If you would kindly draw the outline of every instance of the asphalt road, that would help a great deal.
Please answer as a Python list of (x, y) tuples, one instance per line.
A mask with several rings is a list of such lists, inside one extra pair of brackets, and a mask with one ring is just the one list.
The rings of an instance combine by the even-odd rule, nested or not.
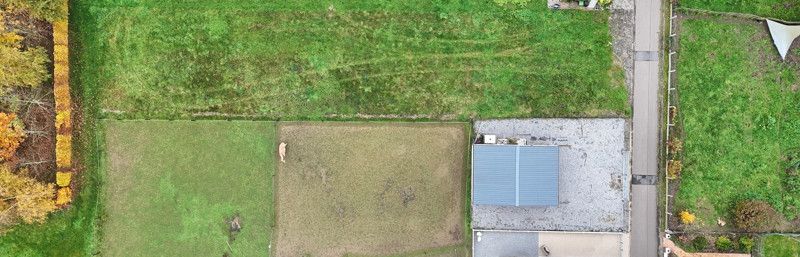
[[(635, 53), (634, 68), (632, 139), (632, 175), (656, 176), (658, 172), (659, 120), (660, 115), (659, 108), (659, 56), (661, 37), (660, 27), (661, 19), (661, 0), (635, 0), (635, 13), (634, 46)], [(654, 183), (632, 184), (631, 199), (631, 234), (630, 238), (631, 256), (636, 257), (658, 256), (658, 246), (657, 187)]]

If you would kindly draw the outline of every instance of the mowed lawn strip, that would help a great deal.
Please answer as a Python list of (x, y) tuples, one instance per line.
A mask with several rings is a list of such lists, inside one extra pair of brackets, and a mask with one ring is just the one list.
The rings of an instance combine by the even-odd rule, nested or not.
[(800, 256), (800, 241), (797, 237), (793, 237), (780, 235), (769, 235), (764, 237), (762, 243), (762, 249), (761, 256), (770, 257), (796, 257)]
[(185, 118), (194, 115), (255, 115), (273, 118), (323, 118), (332, 115), (430, 115), (434, 117), (595, 116), (617, 116), (629, 113), (622, 69), (612, 61), (607, 12), (550, 11), (542, 0), (523, 5), (500, 6), (491, 1), (473, 1), (445, 3), (423, 0), (389, 2), (377, 1), (353, 1), (278, 3), (195, 1), (187, 5), (174, 1), (143, 1), (140, 5), (126, 1), (96, 1), (80, 0), (74, 12), (94, 14), (76, 24), (83, 59), (93, 61), (79, 64), (77, 68), (87, 86), (103, 86), (101, 106), (109, 116), (132, 118)]
[[(275, 124), (270, 122), (188, 121), (106, 121), (108, 158), (107, 183), (104, 188), (105, 215), (103, 221), (101, 251), (104, 256), (220, 256), (232, 250), (233, 256), (268, 256), (272, 225), (274, 221), (272, 183), (275, 165)], [(242, 230), (230, 242), (227, 223), (235, 214), (240, 217)]]
[(286, 162), (279, 164), (277, 180), (277, 213), (276, 252), (279, 256), (331, 256), (354, 255), (359, 256), (414, 255), (425, 254), (420, 250), (434, 250), (444, 256), (452, 256), (460, 252), (456, 248), (468, 238), (465, 222), (466, 152), (468, 148), (468, 125), (464, 123), (327, 123), (282, 123), (279, 127), (279, 141), (287, 143)]
[[(678, 115), (682, 118), (685, 133), (684, 152), (685, 157), (679, 190), (676, 197), (676, 211), (688, 210), (697, 213), (701, 225), (693, 227), (714, 230), (729, 229), (716, 226), (717, 217), (730, 221), (732, 207), (737, 201), (745, 199), (765, 200), (790, 221), (800, 215), (800, 195), (784, 189), (786, 174), (786, 157), (800, 150), (800, 93), (798, 89), (800, 66), (780, 61), (763, 24), (742, 21), (695, 17), (683, 21), (680, 38), (680, 58), (678, 66), (680, 85), (680, 110)], [(779, 229), (800, 230), (796, 228), (784, 228)]]
[(705, 0), (681, 0), (681, 6), (691, 8), (723, 12), (744, 13), (757, 15), (768, 18), (775, 18), (790, 21), (800, 21), (800, 2), (793, 0)]

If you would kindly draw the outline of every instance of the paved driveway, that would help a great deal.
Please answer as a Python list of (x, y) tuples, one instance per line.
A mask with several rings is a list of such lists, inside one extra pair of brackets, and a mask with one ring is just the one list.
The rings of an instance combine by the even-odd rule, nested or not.
[[(632, 175), (654, 176), (658, 175), (659, 116), (660, 118), (658, 93), (660, 89), (659, 84), (659, 56), (661, 36), (660, 32), (661, 14), (661, 0), (635, 0), (635, 22), (634, 47), (635, 51), (633, 103), (632, 170)], [(631, 236), (631, 256), (641, 257), (658, 256), (658, 241), (657, 190), (655, 183), (645, 183), (637, 185), (632, 185)], [(642, 181), (654, 181), (646, 179)]]

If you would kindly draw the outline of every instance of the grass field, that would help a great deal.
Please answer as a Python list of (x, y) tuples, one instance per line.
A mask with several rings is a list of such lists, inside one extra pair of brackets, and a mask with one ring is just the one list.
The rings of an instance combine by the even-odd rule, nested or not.
[(271, 118), (321, 119), (330, 115), (430, 115), (434, 117), (586, 116), (627, 115), (628, 109), (622, 69), (613, 64), (607, 12), (548, 11), (543, 0), (532, 1), (528, 5), (502, 7), (491, 1), (266, 1), (167, 1), (81, 0), (73, 5), (74, 38), (80, 51), (77, 72), (85, 86), (102, 87), (100, 105), (109, 116), (128, 118), (183, 118), (193, 115), (256, 115)]
[[(234, 256), (268, 256), (274, 218), (272, 184), (275, 153), (275, 124), (270, 122), (188, 121), (108, 121), (106, 138), (108, 158), (107, 182), (104, 186), (103, 199), (105, 207), (100, 253), (104, 256), (221, 256), (228, 251)], [(232, 240), (229, 236), (227, 222), (239, 215), (242, 229)]]
[(745, 13), (758, 15), (763, 17), (783, 19), (789, 21), (800, 21), (800, 3), (796, 0), (680, 0), (681, 6), (690, 8), (701, 9), (724, 12)]
[[(678, 67), (680, 102), (679, 116), (684, 124), (684, 166), (679, 190), (676, 197), (676, 212), (686, 209), (697, 213), (702, 229), (721, 230), (716, 224), (716, 218), (728, 218), (733, 204), (742, 199), (758, 199), (767, 201), (790, 221), (800, 215), (800, 194), (789, 191), (784, 186), (788, 156), (800, 153), (800, 95), (798, 88), (800, 69), (797, 64), (781, 62), (763, 24), (727, 19), (693, 17), (683, 21), (680, 34), (680, 56)], [(799, 230), (795, 227), (783, 229)]]
[(761, 256), (768, 257), (800, 257), (800, 241), (796, 237), (792, 237), (776, 235), (770, 235), (763, 238), (762, 245), (762, 249)]
[(435, 124), (425, 123), (283, 123), (279, 127), (279, 141), (287, 143), (286, 162), (279, 164), (277, 180), (277, 225), (275, 250), (278, 256), (396, 256), (464, 256), (469, 235), (465, 227), (466, 161), (468, 145), (468, 125), (463, 123)]

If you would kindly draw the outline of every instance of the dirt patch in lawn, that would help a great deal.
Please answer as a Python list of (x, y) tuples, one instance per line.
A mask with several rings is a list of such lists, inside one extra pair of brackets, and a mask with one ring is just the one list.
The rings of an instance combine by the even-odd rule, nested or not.
[(277, 238), (275, 243), (277, 256), (341, 256), (346, 254), (367, 255), (401, 254), (419, 250), (457, 245), (464, 242), (464, 212), (466, 151), (468, 143), (465, 124), (455, 123), (439, 124), (417, 123), (287, 123), (279, 127), (279, 141), (287, 143), (286, 163), (279, 163), (277, 183)]

